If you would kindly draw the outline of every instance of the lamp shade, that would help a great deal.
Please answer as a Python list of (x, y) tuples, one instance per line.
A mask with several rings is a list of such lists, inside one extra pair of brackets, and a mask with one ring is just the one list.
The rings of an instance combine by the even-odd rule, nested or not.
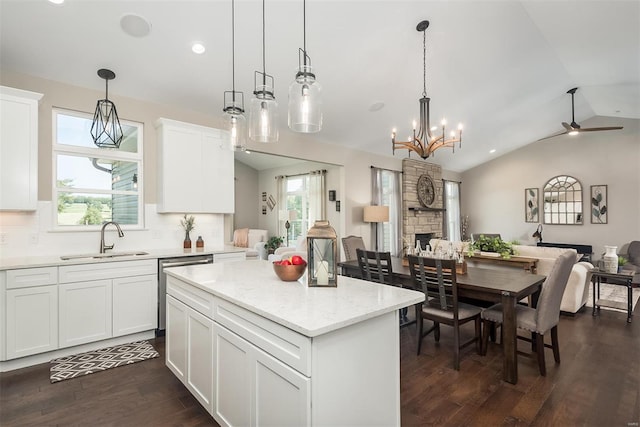
[(371, 206), (364, 206), (364, 222), (376, 223), (389, 221), (389, 206), (381, 206), (373, 205)]

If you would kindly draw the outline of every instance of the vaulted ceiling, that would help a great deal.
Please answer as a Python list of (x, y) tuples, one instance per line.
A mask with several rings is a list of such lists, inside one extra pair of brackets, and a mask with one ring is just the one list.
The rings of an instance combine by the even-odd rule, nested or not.
[[(465, 123), (462, 150), (438, 150), (433, 161), (452, 171), (462, 171), (562, 130), (561, 122), (571, 122), (571, 100), (565, 91), (577, 85), (575, 121), (615, 126), (615, 117), (640, 119), (640, 1), (355, 1), (307, 0), (307, 48), (324, 93), (324, 125), (316, 140), (391, 156), (390, 130), (397, 127), (399, 137), (409, 136), (412, 121), (418, 119), (418, 101), (422, 93), (422, 34), (416, 31), (417, 22), (426, 19), (432, 23), (427, 31), (427, 92), (431, 99), (432, 123), (446, 117), (450, 124)], [(231, 89), (231, 0), (86, 1), (69, 0), (58, 6), (43, 0), (0, 0), (0, 68), (97, 90), (104, 90), (104, 82), (95, 75), (98, 68), (111, 68), (118, 76), (109, 86), (110, 98), (117, 104), (119, 95), (220, 116), (223, 92)], [(275, 78), (276, 97), (279, 103), (281, 134), (287, 135), (287, 88), (293, 79), (302, 42), (302, 1), (266, 0), (266, 68)], [(261, 42), (262, 1), (236, 0), (236, 89), (244, 91), (246, 105), (252, 95), (255, 70), (261, 70)], [(124, 14), (141, 15), (152, 25), (147, 37), (132, 37), (123, 31), (119, 22)], [(200, 56), (189, 50), (193, 41), (202, 41), (207, 51)], [(562, 136), (552, 142), (562, 144)]]

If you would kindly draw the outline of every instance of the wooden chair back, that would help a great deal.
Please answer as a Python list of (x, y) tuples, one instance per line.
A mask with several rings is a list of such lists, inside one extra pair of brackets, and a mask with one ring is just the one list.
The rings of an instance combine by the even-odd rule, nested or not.
[(437, 307), (444, 311), (452, 311), (455, 319), (457, 317), (458, 307), (458, 303), (456, 273), (456, 260), (422, 257), (410, 255), (408, 257), (410, 271), (413, 283), (416, 290), (422, 290), (425, 294), (426, 300), (425, 304), (428, 302), (431, 307)]
[(362, 279), (378, 283), (392, 285), (392, 272), (391, 256), (390, 252), (383, 252), (367, 251), (359, 248), (355, 250), (361, 273)]

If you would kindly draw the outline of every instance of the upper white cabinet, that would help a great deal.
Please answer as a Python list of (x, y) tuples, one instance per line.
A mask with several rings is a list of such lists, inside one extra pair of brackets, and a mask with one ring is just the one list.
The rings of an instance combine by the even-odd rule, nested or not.
[(38, 101), (42, 98), (42, 94), (6, 87), (0, 85), (0, 210), (37, 210), (38, 155)]
[(234, 156), (229, 147), (229, 137), (227, 131), (166, 119), (159, 119), (157, 123), (158, 139), (158, 190), (157, 211), (163, 213), (234, 213)]

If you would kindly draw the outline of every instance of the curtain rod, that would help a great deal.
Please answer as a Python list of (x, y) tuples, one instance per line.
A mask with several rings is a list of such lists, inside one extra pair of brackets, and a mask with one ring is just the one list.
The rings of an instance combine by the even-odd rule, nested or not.
[(289, 175), (281, 175), (275, 176), (275, 179), (293, 177), (302, 176), (320, 173), (325, 174), (327, 173), (327, 170), (323, 169), (319, 170), (315, 170), (308, 172)]
[(373, 169), (379, 169), (393, 172), (402, 173), (404, 172), (396, 170), (385, 168), (383, 168), (371, 165), (370, 168)]

